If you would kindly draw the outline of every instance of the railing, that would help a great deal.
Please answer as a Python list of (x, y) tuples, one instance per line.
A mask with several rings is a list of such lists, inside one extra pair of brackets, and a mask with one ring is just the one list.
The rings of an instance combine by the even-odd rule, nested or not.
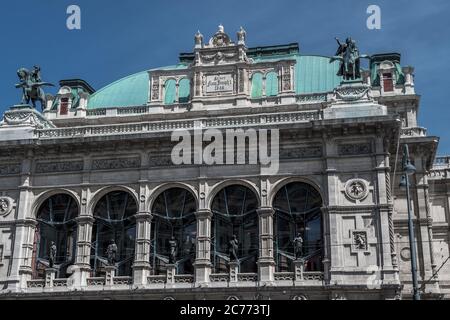
[(279, 272), (274, 274), (274, 280), (277, 281), (293, 281), (295, 278), (295, 273), (291, 272)]
[(258, 281), (258, 275), (253, 273), (239, 273), (238, 276), (238, 282), (254, 282)]
[(194, 276), (192, 275), (175, 275), (175, 283), (194, 283)]
[(303, 280), (308, 281), (323, 281), (324, 279), (324, 274), (321, 272), (304, 272), (303, 275)]
[(422, 127), (413, 127), (411, 128), (402, 128), (401, 131), (401, 136), (406, 137), (412, 137), (421, 136), (419, 137), (427, 136), (427, 129)]
[(27, 287), (30, 288), (44, 288), (45, 286), (45, 280), (31, 280), (27, 282)]
[(148, 277), (148, 283), (151, 284), (164, 284), (166, 281), (166, 275), (153, 275)]
[(211, 274), (210, 277), (210, 282), (229, 282), (230, 279), (229, 274)]
[(87, 110), (87, 116), (105, 116), (106, 114), (106, 110), (108, 109), (90, 109), (92, 110)]
[(116, 276), (118, 277), (113, 277), (113, 284), (116, 285), (132, 285), (133, 283), (133, 278), (131, 277), (123, 276)]
[(168, 132), (179, 129), (188, 130), (192, 129), (196, 127), (204, 129), (226, 127), (239, 127), (259, 125), (273, 125), (291, 123), (308, 122), (312, 120), (319, 120), (323, 117), (320, 111), (296, 112), (276, 114), (234, 117), (206, 119), (169, 121), (125, 124), (93, 126), (35, 130), (39, 139), (69, 138), (78, 137), (87, 137), (120, 134), (135, 134), (147, 132)]
[(436, 166), (441, 166), (450, 167), (450, 156), (442, 156), (440, 157), (436, 157), (434, 164)]
[(53, 287), (67, 287), (67, 283), (68, 279), (57, 279), (53, 280)]
[(87, 285), (90, 286), (104, 286), (106, 281), (104, 277), (93, 277), (91, 278), (87, 278)]

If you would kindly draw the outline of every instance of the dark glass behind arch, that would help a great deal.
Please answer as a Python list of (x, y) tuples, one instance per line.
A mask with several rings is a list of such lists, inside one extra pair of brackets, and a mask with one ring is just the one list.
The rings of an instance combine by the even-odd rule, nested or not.
[(320, 193), (313, 187), (307, 183), (299, 182), (295, 182), (286, 185), (279, 190), (274, 199), (273, 204), (275, 211), (274, 245), (275, 251), (276, 268), (277, 272), (290, 272), (294, 271), (293, 260), (295, 260), (294, 246), (293, 239), (300, 233), (304, 241), (303, 246), (304, 259), (306, 260), (306, 267), (305, 271), (322, 271), (323, 246), (322, 215), (321, 208), (323, 203)]
[(91, 264), (94, 275), (99, 276), (104, 275), (107, 264), (107, 247), (113, 239), (117, 246), (117, 259), (116, 267), (118, 268), (117, 275), (122, 276), (131, 276), (134, 257), (136, 230), (136, 223), (133, 216), (137, 213), (137, 205), (132, 195), (127, 192), (121, 191), (115, 191), (107, 194), (100, 199), (94, 208), (93, 215), (95, 219), (92, 234)]
[(34, 250), (33, 277), (42, 279), (45, 275), (45, 269), (49, 267), (49, 257), (51, 242), (55, 243), (57, 251), (54, 267), (58, 270), (57, 277), (67, 277), (67, 268), (75, 262), (76, 243), (77, 233), (77, 224), (75, 220), (79, 213), (78, 205), (75, 199), (71, 196), (67, 194), (57, 194), (46, 199), (39, 208), (36, 215), (38, 223), (36, 230), (35, 237)]
[(169, 262), (170, 250), (170, 246), (169, 241), (174, 237), (177, 243), (177, 253), (175, 261), (178, 274), (193, 274), (194, 270), (193, 265), (195, 261), (195, 247), (197, 232), (196, 218), (197, 204), (196, 200), (191, 192), (182, 188), (172, 188), (161, 193), (156, 199), (152, 206), (151, 212), (153, 216), (152, 224), (151, 261), (155, 274), (165, 274)]
[(212, 225), (212, 248), (211, 257), (214, 273), (227, 273), (229, 260), (229, 244), (232, 239), (233, 235), (237, 236), (239, 243), (238, 255), (241, 273), (250, 273), (258, 271), (256, 263), (258, 258), (259, 232), (258, 217), (257, 213), (258, 205), (258, 199), (254, 192), (245, 186), (235, 185), (226, 187), (219, 192), (213, 200), (211, 208), (213, 214)]

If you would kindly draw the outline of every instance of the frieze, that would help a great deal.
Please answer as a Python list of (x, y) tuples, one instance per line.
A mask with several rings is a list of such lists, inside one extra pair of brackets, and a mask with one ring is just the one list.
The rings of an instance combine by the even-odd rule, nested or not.
[(129, 158), (107, 159), (97, 159), (92, 162), (92, 169), (95, 170), (101, 170), (120, 169), (124, 169), (139, 168), (141, 165), (141, 161), (139, 157), (134, 157), (136, 158)]
[(82, 171), (84, 166), (84, 162), (82, 161), (68, 161), (66, 162), (50, 162), (42, 163), (44, 162), (38, 163), (36, 165), (36, 173), (50, 173), (65, 172)]
[(359, 144), (342, 144), (338, 146), (338, 151), (339, 155), (354, 155), (371, 154), (372, 152), (371, 144), (369, 143), (363, 143)]
[(15, 175), (20, 174), (21, 172), (21, 164), (0, 164), (0, 176)]
[(319, 158), (323, 156), (323, 150), (322, 146), (310, 146), (306, 147), (301, 147), (289, 149), (281, 149), (280, 152), (280, 159), (288, 159), (309, 158)]

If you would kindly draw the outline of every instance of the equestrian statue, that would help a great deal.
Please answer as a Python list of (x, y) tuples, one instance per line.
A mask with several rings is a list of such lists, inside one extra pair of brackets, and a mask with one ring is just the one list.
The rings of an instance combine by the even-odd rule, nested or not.
[(22, 88), (23, 91), (22, 104), (29, 104), (31, 99), (32, 106), (36, 109), (36, 101), (40, 101), (42, 111), (44, 111), (46, 104), (46, 99), (45, 94), (42, 88), (44, 86), (54, 86), (52, 83), (42, 82), (40, 74), (41, 70), (39, 66), (34, 66), (32, 72), (25, 68), (20, 68), (17, 72), (18, 78), (19, 76), (20, 83), (15, 86), (17, 88)]

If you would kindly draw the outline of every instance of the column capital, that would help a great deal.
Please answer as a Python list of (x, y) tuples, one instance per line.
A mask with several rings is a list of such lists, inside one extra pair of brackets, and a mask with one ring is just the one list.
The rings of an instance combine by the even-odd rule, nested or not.
[(152, 216), (151, 212), (143, 211), (139, 212), (137, 212), (134, 216), (134, 217), (136, 220), (137, 221), (151, 221), (153, 218), (153, 214)]
[(93, 224), (95, 222), (95, 218), (93, 216), (83, 215), (82, 215), (77, 217), (76, 216), (75, 221), (79, 224)]
[(274, 208), (270, 207), (262, 207), (258, 209), (257, 208), (257, 212), (260, 217), (274, 216), (275, 212)]
[(28, 218), (24, 219), (18, 220), (16, 222), (18, 226), (32, 227), (36, 227), (38, 225), (38, 221), (36, 219), (32, 218)]
[(201, 209), (196, 212), (197, 219), (206, 218), (211, 218), (213, 215), (211, 210), (209, 209)]

